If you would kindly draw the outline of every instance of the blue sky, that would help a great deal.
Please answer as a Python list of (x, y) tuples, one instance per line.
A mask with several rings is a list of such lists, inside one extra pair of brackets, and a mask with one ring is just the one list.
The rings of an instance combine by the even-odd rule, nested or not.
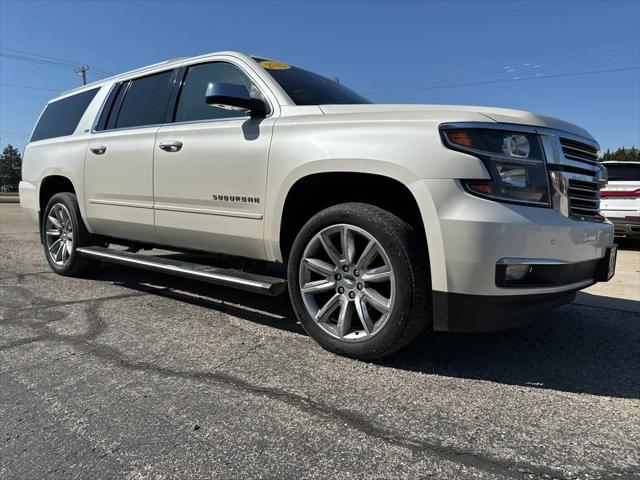
[(337, 2), (176, 2), (164, 1), (58, 2), (0, 1), (0, 133), (0, 144), (12, 143), (22, 149), (45, 102), (58, 91), (80, 84), (80, 78), (71, 67), (58, 67), (19, 60), (7, 55), (22, 56), (17, 50), (90, 65), (89, 80), (99, 79), (97, 72), (120, 72), (175, 57), (229, 49), (281, 60), (330, 76), (338, 76), (343, 83), (379, 103), (442, 103), (498, 106), (523, 109), (558, 117), (586, 127), (606, 149), (640, 144), (640, 1), (559, 1)]

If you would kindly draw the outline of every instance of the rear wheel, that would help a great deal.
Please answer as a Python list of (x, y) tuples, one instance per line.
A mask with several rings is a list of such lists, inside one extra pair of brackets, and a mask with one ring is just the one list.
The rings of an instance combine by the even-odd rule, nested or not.
[(85, 258), (77, 254), (76, 248), (86, 246), (100, 244), (99, 240), (87, 230), (82, 220), (76, 196), (69, 192), (62, 192), (51, 197), (44, 211), (41, 228), (43, 243), (46, 259), (53, 271), (61, 275), (70, 276), (80, 275), (86, 273), (99, 265), (99, 261)]
[(339, 354), (362, 359), (372, 359), (386, 356), (405, 346), (413, 340), (431, 323), (425, 307), (427, 266), (426, 257), (411, 226), (389, 212), (367, 204), (349, 203), (331, 207), (317, 214), (303, 227), (294, 242), (288, 264), (289, 289), (295, 311), (306, 331), (325, 348)]

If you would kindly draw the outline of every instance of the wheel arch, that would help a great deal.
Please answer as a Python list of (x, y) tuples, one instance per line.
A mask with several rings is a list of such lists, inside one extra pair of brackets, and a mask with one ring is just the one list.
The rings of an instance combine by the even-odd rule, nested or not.
[(377, 206), (391, 212), (408, 223), (417, 231), (426, 251), (427, 247), (426, 235), (420, 209), (416, 199), (403, 180), (383, 174), (349, 170), (335, 170), (310, 173), (299, 177), (288, 188), (276, 215), (278, 221), (276, 230), (277, 240), (276, 254), (279, 260), (286, 262), (289, 251), (297, 233), (308, 219), (323, 209), (336, 204), (350, 202), (361, 202)]
[(38, 185), (37, 195), (39, 224), (41, 228), (42, 218), (47, 204), (50, 198), (57, 193), (66, 192), (72, 193), (76, 196), (83, 222), (87, 225), (86, 214), (82, 197), (82, 191), (76, 180), (67, 172), (57, 169), (45, 171)]
[(41, 180), (38, 193), (39, 209), (42, 215), (42, 212), (46, 206), (50, 198), (57, 193), (68, 192), (76, 194), (77, 191), (71, 180), (66, 176), (58, 174), (51, 174), (46, 176)]

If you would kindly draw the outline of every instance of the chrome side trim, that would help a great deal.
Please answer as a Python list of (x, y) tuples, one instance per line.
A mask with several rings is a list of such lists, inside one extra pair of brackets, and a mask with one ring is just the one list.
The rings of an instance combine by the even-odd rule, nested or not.
[(162, 124), (161, 126), (168, 127), (183, 125), (197, 124), (216, 123), (225, 121), (236, 120), (242, 120), (246, 121), (251, 119), (250, 115), (242, 115), (244, 116), (229, 117), (225, 117), (213, 119), (207, 119), (187, 121), (175, 122)]
[(115, 128), (97, 131), (93, 131), (89, 132), (93, 135), (98, 135), (107, 134), (113, 132), (117, 132), (137, 130), (142, 130), (152, 128), (158, 129), (160, 127), (164, 125), (169, 125), (167, 124), (153, 124), (149, 125), (130, 127), (125, 127)]
[[(263, 100), (268, 104), (268, 115), (264, 118), (269, 118), (273, 116), (275, 112), (273, 99), (270, 95), (265, 95), (263, 88), (256, 83), (255, 77), (262, 80), (257, 73), (252, 70), (250, 66), (238, 59), (231, 61), (227, 58), (215, 59), (216, 58), (205, 61), (196, 61), (193, 63), (183, 62), (165, 70), (159, 69), (160, 70), (150, 72), (146, 70), (140, 72), (140, 75), (128, 77), (122, 77), (113, 82), (107, 95), (104, 99), (97, 115), (94, 119), (90, 132), (92, 134), (100, 134), (115, 131), (122, 131), (146, 128), (179, 125), (186, 125), (196, 123), (216, 122), (243, 119), (247, 120), (251, 119), (250, 115), (219, 118), (178, 122), (174, 122), (130, 127), (123, 127), (97, 131), (95, 129), (111, 92), (116, 85), (122, 83), (171, 70), (175, 70), (181, 66), (189, 67), (209, 63), (229, 63), (237, 68), (250, 79), (259, 90)], [(268, 87), (264, 86), (273, 95), (274, 95)], [(163, 65), (163, 62), (153, 66)]]
[(561, 265), (566, 264), (569, 262), (554, 259), (532, 258), (505, 257), (500, 259), (495, 263), (498, 265)]
[[(553, 286), (537, 287), (530, 288), (531, 292), (526, 295), (532, 295), (546, 293), (550, 293), (569, 292), (573, 290), (576, 290), (585, 288), (596, 283), (593, 279), (589, 279), (574, 283), (557, 286)], [(514, 293), (514, 287), (497, 287), (497, 290), (504, 293), (506, 295)]]
[(234, 270), (198, 264), (166, 258), (156, 257), (100, 247), (81, 247), (75, 251), (85, 257), (128, 266), (154, 271), (205, 282), (273, 296), (281, 294), (286, 288), (286, 280), (278, 277), (272, 277)]
[(115, 206), (120, 206), (127, 207), (138, 208), (153, 209), (153, 204), (120, 201), (112, 200), (93, 199), (89, 199), (89, 203), (93, 204), (97, 204)]
[(170, 205), (156, 204), (154, 208), (156, 210), (177, 212), (190, 213), (213, 215), (231, 217), (245, 218), (259, 220), (263, 218), (262, 214), (239, 212), (203, 208), (187, 207), (179, 207)]
[(236, 212), (232, 211), (190, 207), (179, 207), (170, 205), (156, 204), (155, 206), (151, 204), (131, 202), (111, 200), (95, 199), (88, 199), (89, 203), (94, 204), (114, 206), (137, 208), (152, 209), (166, 211), (202, 214), (243, 218), (258, 220), (263, 220), (263, 215), (261, 214), (244, 212)]

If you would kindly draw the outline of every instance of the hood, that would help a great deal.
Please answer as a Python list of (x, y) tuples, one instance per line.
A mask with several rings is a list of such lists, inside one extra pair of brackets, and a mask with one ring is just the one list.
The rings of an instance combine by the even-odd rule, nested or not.
[(557, 129), (595, 141), (587, 131), (576, 125), (562, 120), (525, 111), (501, 108), (478, 106), (450, 105), (389, 104), (388, 104), (360, 104), (356, 105), (320, 105), (321, 110), (326, 114), (341, 114), (364, 113), (373, 114), (410, 112), (415, 113), (423, 112), (432, 114), (442, 113), (443, 121), (448, 121), (452, 117), (459, 116), (459, 121), (470, 121), (463, 115), (471, 113), (483, 115), (489, 119), (499, 123), (508, 123)]

